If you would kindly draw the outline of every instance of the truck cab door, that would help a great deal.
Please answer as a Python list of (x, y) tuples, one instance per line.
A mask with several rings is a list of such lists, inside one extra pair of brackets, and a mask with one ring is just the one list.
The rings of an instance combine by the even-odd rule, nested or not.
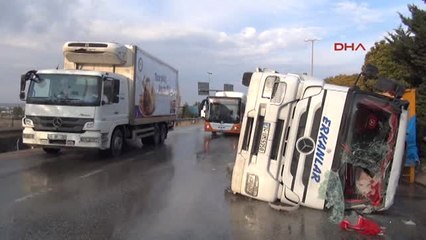
[(126, 104), (125, 98), (122, 93), (128, 89), (119, 89), (127, 87), (123, 84), (120, 84), (120, 80), (111, 78), (106, 78), (103, 82), (102, 94), (100, 111), (98, 112), (99, 120), (104, 122), (110, 126), (117, 124), (121, 124), (126, 123), (127, 118), (128, 114), (128, 108)]

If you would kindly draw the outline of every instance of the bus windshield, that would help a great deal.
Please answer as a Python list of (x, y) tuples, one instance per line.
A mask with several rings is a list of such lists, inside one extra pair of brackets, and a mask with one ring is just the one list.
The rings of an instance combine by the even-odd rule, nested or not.
[(208, 113), (206, 117), (207, 121), (211, 122), (228, 123), (239, 123), (241, 120), (240, 112), (241, 114), (241, 99), (237, 98), (214, 97), (209, 97), (209, 108)]
[(100, 77), (96, 76), (73, 75), (65, 74), (39, 74), (41, 81), (37, 82), (31, 81), (28, 92), (27, 103), (36, 104), (60, 105), (81, 106), (100, 106), (100, 97), (102, 82)]

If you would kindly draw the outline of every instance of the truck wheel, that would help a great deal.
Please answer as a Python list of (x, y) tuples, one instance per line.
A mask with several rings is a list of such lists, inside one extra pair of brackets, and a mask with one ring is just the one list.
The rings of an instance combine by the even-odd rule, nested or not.
[(154, 131), (153, 135), (148, 137), (142, 138), (142, 143), (145, 145), (150, 145), (155, 146), (160, 144), (161, 137), (160, 134), (160, 128), (158, 124), (155, 124), (154, 127)]
[(59, 148), (50, 148), (44, 147), (43, 149), (46, 153), (51, 154), (55, 154), (59, 153), (61, 149)]
[(165, 124), (161, 124), (160, 127), (160, 144), (163, 144), (167, 136), (167, 129)]
[(110, 155), (114, 157), (118, 157), (121, 153), (123, 148), (124, 142), (123, 132), (118, 128), (116, 128), (113, 133), (111, 139), (111, 141), (109, 151)]

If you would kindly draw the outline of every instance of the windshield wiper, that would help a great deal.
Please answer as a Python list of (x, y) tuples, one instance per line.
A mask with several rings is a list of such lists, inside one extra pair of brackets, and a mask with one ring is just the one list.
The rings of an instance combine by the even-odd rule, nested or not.
[(75, 101), (82, 101), (82, 99), (74, 98), (67, 98), (64, 100)]

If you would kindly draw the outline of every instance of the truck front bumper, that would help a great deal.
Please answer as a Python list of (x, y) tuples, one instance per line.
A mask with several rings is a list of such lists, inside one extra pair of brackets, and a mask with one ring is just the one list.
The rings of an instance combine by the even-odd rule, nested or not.
[(35, 131), (31, 128), (24, 128), (23, 133), (23, 143), (33, 146), (58, 147), (76, 147), (91, 148), (106, 149), (108, 141), (108, 134), (103, 134), (99, 131), (87, 131), (83, 133), (71, 133), (57, 132), (39, 131)]

